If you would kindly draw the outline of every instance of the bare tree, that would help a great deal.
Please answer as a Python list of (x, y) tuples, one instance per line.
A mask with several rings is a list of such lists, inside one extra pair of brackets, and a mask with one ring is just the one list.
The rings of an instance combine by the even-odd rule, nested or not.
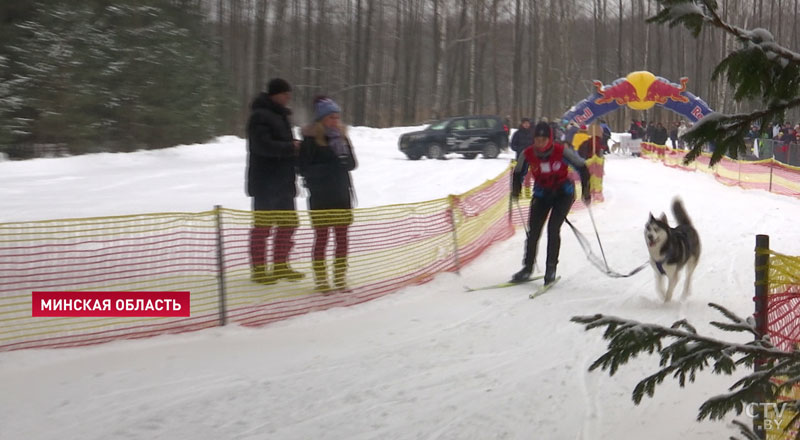
[[(690, 90), (704, 99), (713, 108), (726, 109), (732, 105), (747, 107), (747, 102), (735, 103), (723, 83), (709, 81), (712, 67), (734, 44), (732, 37), (706, 31), (696, 41), (679, 29), (669, 29), (646, 24), (643, 19), (658, 12), (654, 0), (577, 0), (325, 0), (185, 0), (204, 4), (214, 26), (210, 31), (220, 38), (220, 62), (229, 72), (244, 114), (253, 90), (261, 88), (266, 77), (283, 76), (298, 86), (299, 97), (304, 101), (319, 90), (343, 100), (353, 124), (388, 125), (419, 123), (430, 118), (472, 113), (511, 114), (516, 121), (523, 116), (556, 118), (593, 90), (591, 79), (609, 82), (633, 70), (646, 69), (666, 78), (691, 77)], [(800, 1), (719, 0), (724, 18), (742, 25), (773, 27), (777, 38), (798, 45), (800, 37), (798, 22)], [(614, 119), (618, 131), (629, 117), (676, 118), (666, 111), (654, 110), (648, 115), (624, 107)]]
[(257, 88), (259, 91), (263, 87), (266, 70), (266, 49), (267, 9), (268, 3), (262, 0), (256, 2), (256, 15), (255, 38), (253, 70), (253, 78)]
[(512, 89), (511, 93), (512, 103), (512, 117), (514, 121), (519, 120), (521, 107), (520, 100), (522, 93), (521, 89), (522, 85), (522, 69), (523, 26), (522, 0), (516, 0), (515, 5), (513, 43), (513, 53), (512, 70), (513, 74), (512, 79)]

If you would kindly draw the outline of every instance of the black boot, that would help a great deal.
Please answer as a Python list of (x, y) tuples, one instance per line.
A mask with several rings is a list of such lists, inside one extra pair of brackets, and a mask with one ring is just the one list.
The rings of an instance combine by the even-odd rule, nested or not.
[(544, 279), (544, 284), (546, 285), (550, 284), (555, 281), (556, 275), (556, 265), (547, 265), (546, 268)]
[(532, 268), (524, 267), (523, 268), (512, 276), (512, 282), (516, 282), (517, 283), (527, 281), (530, 277), (532, 273)]

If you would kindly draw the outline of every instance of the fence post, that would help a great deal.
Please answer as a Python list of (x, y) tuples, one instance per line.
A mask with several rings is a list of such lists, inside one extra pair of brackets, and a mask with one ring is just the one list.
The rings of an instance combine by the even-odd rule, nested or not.
[(224, 260), (222, 226), (221, 209), (221, 205), (215, 205), (216, 228), (217, 240), (217, 261), (219, 305), (219, 320), (220, 326), (225, 326), (227, 322), (226, 297), (226, 291), (224, 271)]
[[(767, 300), (768, 286), (769, 255), (767, 252), (769, 249), (769, 235), (756, 235), (755, 262), (755, 313), (756, 329), (758, 334), (758, 338), (763, 338), (768, 332)], [(760, 411), (755, 414), (753, 421), (753, 428), (755, 433), (762, 439), (766, 438), (766, 433), (764, 429), (764, 412)], [(757, 359), (754, 365), (755, 372), (764, 369), (764, 359)]]
[(772, 188), (773, 176), (774, 158), (771, 158), (770, 161), (769, 166), (770, 174), (769, 179), (769, 183), (768, 192), (771, 192)]
[(451, 218), (452, 231), (454, 250), (454, 261), (456, 272), (460, 274), (460, 262), (456, 220), (455, 212), (457, 201), (457, 197), (453, 195), (448, 196), (450, 216)]

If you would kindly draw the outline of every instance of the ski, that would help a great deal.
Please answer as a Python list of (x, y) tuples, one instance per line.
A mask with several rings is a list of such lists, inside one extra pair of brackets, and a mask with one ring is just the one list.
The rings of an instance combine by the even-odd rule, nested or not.
[(475, 291), (505, 288), (530, 282), (541, 279), (545, 276), (539, 275), (531, 277), (524, 281), (517, 282), (509, 281), (501, 283), (485, 286), (475, 288), (471, 288), (467, 286), (465, 286), (466, 291), (470, 292)]
[(561, 278), (562, 277), (558, 276), (550, 283), (542, 286), (529, 295), (529, 298), (532, 299), (542, 295), (550, 290)]

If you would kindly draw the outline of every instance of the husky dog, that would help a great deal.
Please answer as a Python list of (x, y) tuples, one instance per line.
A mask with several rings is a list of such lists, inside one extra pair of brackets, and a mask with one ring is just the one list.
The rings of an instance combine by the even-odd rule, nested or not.
[[(651, 213), (645, 227), (644, 235), (650, 256), (650, 263), (654, 271), (657, 291), (665, 302), (670, 301), (679, 278), (679, 271), (685, 267), (686, 273), (683, 294), (684, 299), (689, 297), (691, 278), (700, 257), (701, 247), (699, 237), (680, 199), (676, 197), (672, 204), (672, 211), (678, 223), (673, 229), (668, 223), (666, 216), (663, 212), (660, 218), (655, 218)], [(667, 291), (664, 291), (663, 280), (665, 276), (668, 281)]]

